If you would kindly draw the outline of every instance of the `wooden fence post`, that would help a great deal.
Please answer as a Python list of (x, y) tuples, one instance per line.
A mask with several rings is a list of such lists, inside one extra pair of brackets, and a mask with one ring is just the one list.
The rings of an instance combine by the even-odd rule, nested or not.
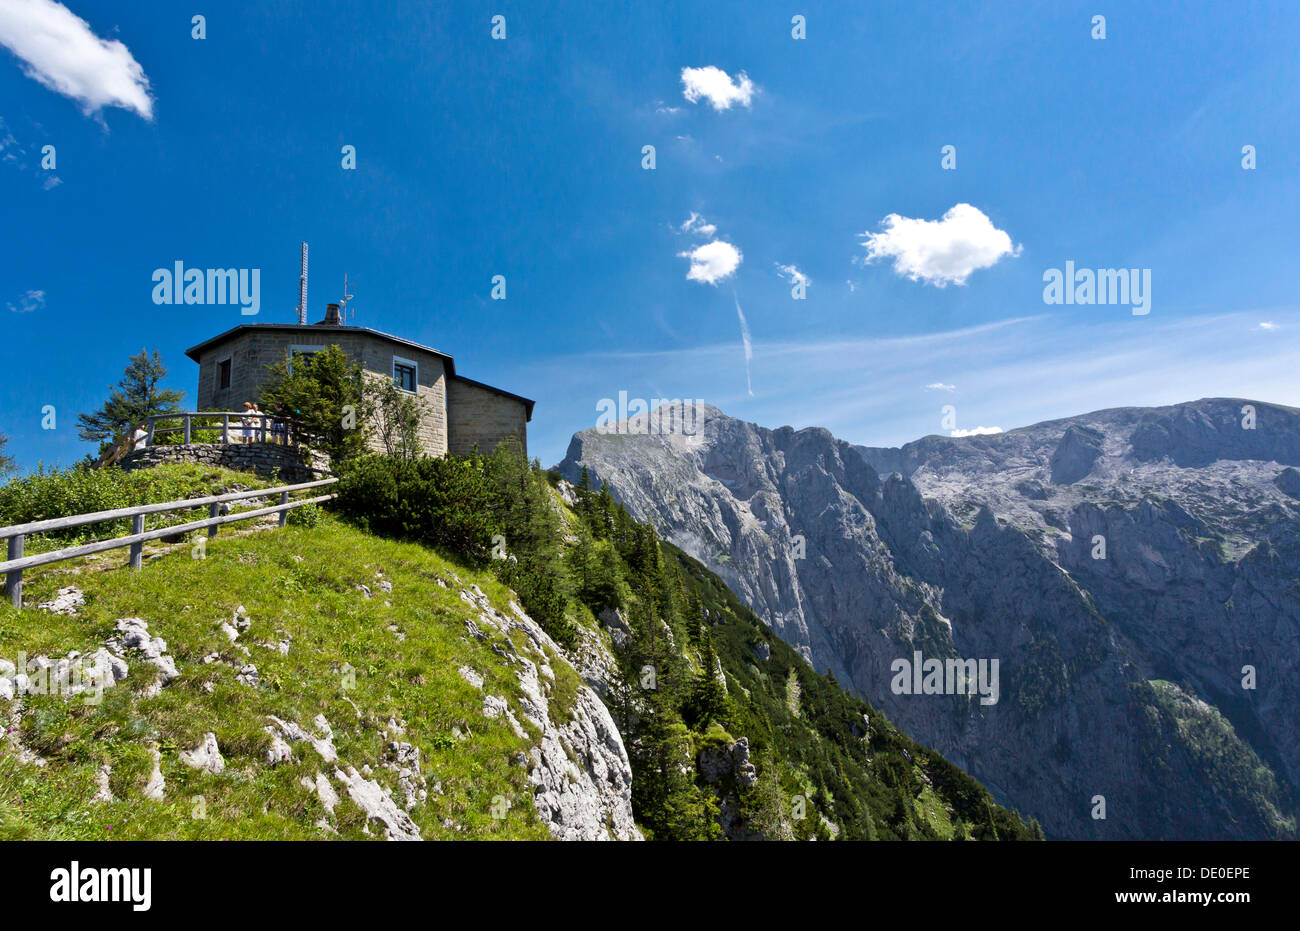
[[(5, 583), (5, 592), (14, 608), (21, 608), (22, 588), (22, 569), (17, 570), (11, 570), (6, 574)], [(23, 557), (24, 545), (24, 535), (19, 534), (9, 538), (7, 548), (7, 559), (11, 561)]]
[(222, 441), (223, 445), (229, 445), (230, 441), (229, 436), (229, 413), (223, 413), (222, 418)]
[(149, 418), (147, 433), (145, 444), (146, 447), (152, 447), (154, 444), (154, 437), (156, 422), (155, 418)]
[[(279, 527), (283, 527), (287, 525), (288, 509), (279, 511)], [(288, 504), (289, 500), (289, 492), (285, 491), (280, 493), (280, 503), (282, 506)]]
[[(142, 567), (143, 542), (135, 542), (130, 545), (130, 567), (134, 570), (140, 570)], [(144, 514), (138, 514), (133, 516), (132, 521), (132, 534), (144, 533)]]
[[(220, 503), (213, 503), (208, 506), (209, 519), (214, 519), (219, 516)], [(216, 537), (219, 529), (219, 525), (213, 525), (208, 528), (207, 535), (210, 539)]]
[(190, 416), (187, 412), (184, 416), (184, 444), (189, 445), (191, 442), (191, 420)]

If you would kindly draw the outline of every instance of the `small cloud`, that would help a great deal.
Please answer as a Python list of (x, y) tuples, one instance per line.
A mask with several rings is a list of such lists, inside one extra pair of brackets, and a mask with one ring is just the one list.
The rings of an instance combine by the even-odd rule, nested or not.
[(806, 287), (811, 285), (811, 279), (794, 265), (782, 265), (779, 263), (775, 263), (780, 276), (795, 284), (801, 284)]
[(152, 119), (153, 100), (149, 92), (149, 82), (141, 66), (123, 42), (98, 38), (86, 22), (56, 0), (0, 0), (0, 42), (22, 61), (25, 74), (50, 89), (79, 102), (86, 114), (93, 114), (107, 106), (121, 107), (136, 113), (148, 121)]
[(29, 313), (43, 309), (45, 302), (45, 291), (32, 289), (25, 292), (18, 300), (16, 305), (11, 302), (7, 304), (8, 310), (15, 313)]
[(692, 211), (688, 219), (678, 227), (678, 231), (682, 233), (694, 233), (706, 237), (711, 237), (716, 233), (717, 229), (715, 225), (710, 223), (701, 215)]
[(1007, 232), (997, 229), (985, 214), (970, 204), (959, 203), (946, 212), (939, 221), (909, 218), (890, 213), (882, 222), (883, 232), (861, 234), (867, 251), (866, 262), (882, 258), (893, 258), (893, 271), (914, 281), (921, 281), (941, 288), (951, 284), (963, 285), (974, 271), (992, 266), (1005, 256), (1017, 257), (1022, 247), (1013, 244)]
[(951, 437), (965, 437), (996, 434), (1004, 432), (1003, 428), (996, 426), (990, 427), (978, 426), (970, 430), (959, 429), (955, 429), (949, 432)]
[(703, 68), (683, 68), (681, 74), (684, 98), (693, 104), (702, 97), (708, 100), (715, 111), (728, 110), (736, 103), (749, 108), (756, 88), (744, 72), (740, 72), (734, 80), (724, 71), (714, 66), (708, 66)]
[(691, 262), (686, 279), (714, 285), (732, 275), (741, 263), (743, 259), (742, 253), (732, 244), (719, 240), (714, 240), (687, 252), (678, 253), (678, 257), (688, 258)]
[(1278, 325), (1271, 321), (1264, 321), (1259, 323), (1259, 328), (1265, 330), (1273, 330), (1278, 329)]
[(679, 107), (668, 107), (661, 101), (657, 101), (655, 113), (666, 115), (672, 115), (680, 112), (681, 108)]
[(851, 293), (856, 292), (856, 287), (855, 283), (851, 280), (846, 280), (846, 284), (847, 284)]
[(48, 176), (43, 183), (44, 190), (50, 190), (62, 184), (62, 180), (56, 175)]
[(955, 385), (938, 382), (937, 382), (924, 385), (925, 390), (935, 390), (949, 392), (955, 391)]

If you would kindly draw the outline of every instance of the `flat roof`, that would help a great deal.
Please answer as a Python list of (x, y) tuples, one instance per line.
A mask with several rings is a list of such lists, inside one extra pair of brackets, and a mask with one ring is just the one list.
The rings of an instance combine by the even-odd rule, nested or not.
[(197, 363), (203, 350), (226, 341), (242, 331), (264, 330), (269, 331), (365, 334), (403, 346), (420, 350), (436, 355), (444, 359), (448, 377), (524, 403), (526, 407), (526, 421), (531, 421), (534, 400), (456, 374), (453, 356), (421, 344), (367, 327), (343, 325), (309, 324), (249, 323), (237, 325), (186, 350), (185, 355)]

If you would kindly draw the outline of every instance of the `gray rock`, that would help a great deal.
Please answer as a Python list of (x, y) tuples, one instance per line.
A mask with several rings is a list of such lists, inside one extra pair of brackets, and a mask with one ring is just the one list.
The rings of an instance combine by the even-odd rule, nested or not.
[(730, 777), (738, 787), (745, 788), (753, 785), (757, 780), (756, 769), (750, 761), (748, 737), (740, 737), (730, 745), (709, 747), (700, 752), (697, 762), (697, 769), (706, 782), (717, 785)]
[(147, 799), (155, 801), (162, 801), (164, 797), (165, 781), (160, 769), (161, 756), (159, 750), (155, 747), (151, 747), (152, 765), (151, 775), (143, 791), (143, 795)]
[(369, 820), (379, 821), (384, 827), (386, 840), (410, 841), (422, 839), (419, 828), (406, 812), (395, 803), (388, 791), (377, 782), (365, 778), (351, 766), (345, 770), (335, 769), (334, 776), (345, 788), (350, 798), (366, 815)]
[(220, 752), (215, 734), (207, 732), (199, 745), (190, 751), (182, 751), (179, 755), (181, 762), (195, 769), (212, 774), (219, 774), (225, 770), (225, 761)]
[(91, 800), (91, 804), (113, 802), (115, 798), (111, 790), (110, 785), (111, 767), (106, 764), (101, 766), (97, 774), (97, 791)]
[[(325, 763), (334, 763), (337, 759), (337, 752), (333, 743), (333, 732), (323, 715), (317, 715), (313, 722), (317, 730), (323, 736), (316, 736), (308, 732), (296, 723), (284, 721), (274, 715), (267, 715), (274, 726), (274, 731), (287, 742), (291, 744), (301, 742), (308, 742)], [(271, 728), (267, 728), (268, 732), (273, 732)]]
[(78, 613), (78, 608), (84, 606), (85, 598), (82, 591), (73, 586), (69, 586), (59, 590), (54, 598), (50, 601), (39, 603), (37, 607), (55, 614), (74, 616)]

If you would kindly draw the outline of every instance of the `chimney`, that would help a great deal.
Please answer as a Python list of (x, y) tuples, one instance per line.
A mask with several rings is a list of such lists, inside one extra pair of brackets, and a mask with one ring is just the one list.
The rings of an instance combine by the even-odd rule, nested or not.
[(327, 306), (326, 314), (322, 324), (328, 326), (342, 326), (342, 321), (340, 307), (338, 303), (329, 303)]

